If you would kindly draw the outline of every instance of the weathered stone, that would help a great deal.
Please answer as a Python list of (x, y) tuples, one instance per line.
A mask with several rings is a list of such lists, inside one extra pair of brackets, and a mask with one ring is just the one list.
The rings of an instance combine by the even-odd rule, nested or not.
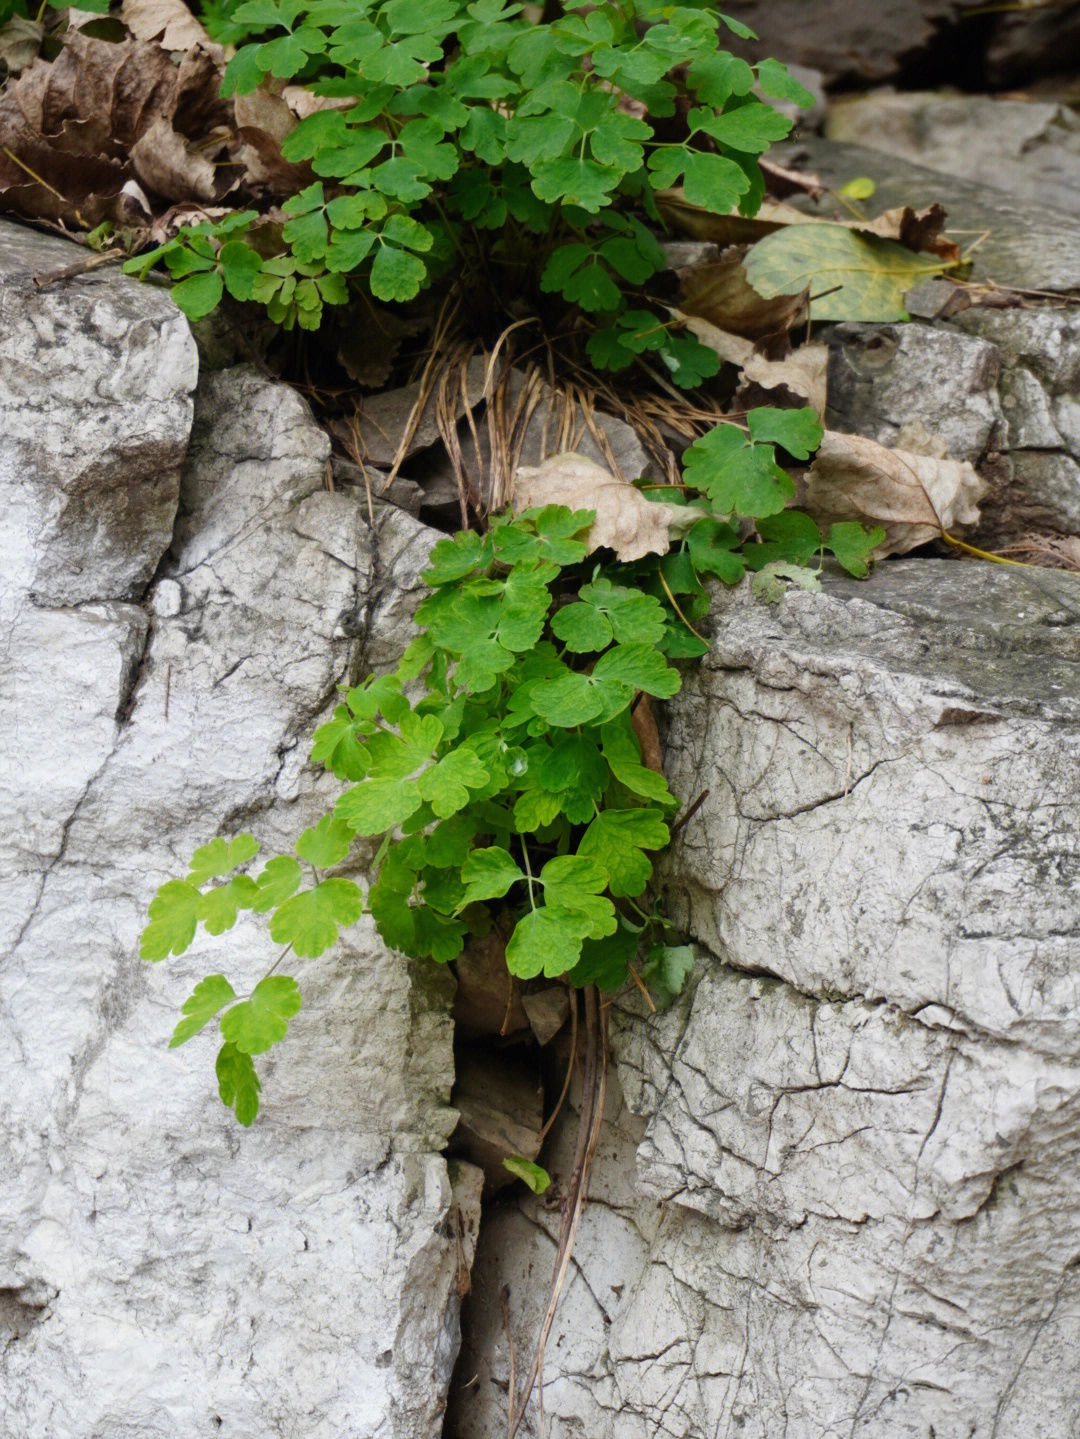
[[(714, 649), (668, 709), (668, 777), (683, 800), (710, 794), (679, 834), (668, 867), (668, 903), (700, 943), (692, 987), (657, 1019), (633, 995), (612, 1026), (619, 1082), (609, 1085), (609, 1113), (560, 1313), (547, 1345), (544, 1404), (552, 1439), (644, 1439), (655, 1434), (736, 1439), (918, 1439), (1021, 1434), (1060, 1439), (1080, 1426), (1080, 1389), (1070, 1357), (1080, 1336), (1076, 1232), (1080, 1217), (1080, 1040), (1075, 1021), (1080, 963), (1080, 700), (1080, 585), (1072, 577), (947, 562), (907, 561), (883, 566), (867, 584), (830, 580), (826, 595), (792, 594), (776, 609), (733, 595), (720, 608)], [(512, 1343), (519, 1377), (536, 1336), (560, 1221), (557, 1207), (518, 1195), (482, 1236), (448, 1439), (491, 1439), (504, 1431)], [(561, 1119), (545, 1162), (558, 1183), (570, 1167), (574, 1115)], [(498, 1296), (509, 1285), (509, 1338)], [(524, 1432), (538, 1433), (535, 1404)]]
[[(176, 1054), (166, 1048), (179, 1005), (199, 977), (220, 968), (242, 993), (279, 958), (262, 925), (243, 921), (227, 936), (154, 968), (136, 958), (147, 899), (208, 837), (246, 827), (272, 849), (289, 845), (333, 791), (304, 766), (312, 727), (339, 685), (370, 665), (394, 662), (411, 633), (419, 571), (436, 534), (386, 506), (371, 533), (363, 498), (324, 489), (327, 443), (296, 393), (244, 370), (212, 375), (202, 389), (172, 549), (144, 609), (121, 603), (26, 609), (6, 640), (2, 728), (13, 738), (3, 775), (4, 867), (15, 874), (5, 898), (2, 946), (0, 1188), (0, 1323), (21, 1337), (0, 1352), (0, 1428), (6, 1436), (166, 1439), (217, 1433), (435, 1439), (456, 1347), (463, 1258), (476, 1220), (477, 1176), (458, 1184), (459, 1219), (441, 1151), (452, 1129), (451, 976), (387, 951), (367, 918), (320, 961), (292, 961), (307, 1004), (264, 1072), (263, 1113), (242, 1133), (214, 1094), (212, 1042), (204, 1035)], [(120, 567), (110, 550), (100, 560), (104, 577)]]
[(983, 456), (1002, 415), (997, 390), (1001, 358), (994, 346), (971, 336), (912, 324), (880, 325), (838, 324), (826, 336), (830, 349), (827, 422), (831, 428), (903, 448), (903, 435), (920, 425), (927, 438), (940, 439), (949, 458), (976, 462)]
[(36, 289), (34, 277), (86, 257), (80, 246), (0, 221), (0, 554), (0, 621), (10, 621), (21, 597), (31, 593), (49, 605), (132, 599), (140, 595), (171, 539), (181, 466), (191, 427), (198, 358), (186, 321), (165, 293), (112, 272), (96, 271)]
[[(905, 204), (920, 209), (940, 201), (948, 211), (948, 230), (980, 242), (972, 256), (975, 280), (992, 280), (1001, 285), (1058, 292), (1080, 290), (1080, 219), (1053, 208), (1052, 199), (1034, 208), (994, 188), (935, 171), (865, 147), (808, 136), (773, 148), (769, 158), (816, 173), (833, 190), (863, 175), (874, 180), (873, 213)], [(814, 212), (850, 220), (850, 214), (839, 202), (826, 198), (816, 205)]]
[(996, 99), (989, 96), (880, 91), (870, 95), (836, 97), (830, 105), (825, 131), (829, 139), (861, 145), (937, 171), (1006, 191), (1035, 209), (1049, 203), (1059, 210), (1080, 217), (1080, 126), (1070, 108), (1054, 103)]

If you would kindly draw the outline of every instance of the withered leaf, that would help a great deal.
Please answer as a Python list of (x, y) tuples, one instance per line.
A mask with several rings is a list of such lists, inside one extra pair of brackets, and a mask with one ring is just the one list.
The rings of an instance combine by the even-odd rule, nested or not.
[(548, 505), (563, 505), (575, 510), (588, 509), (596, 511), (596, 518), (588, 537), (589, 549), (612, 548), (619, 559), (627, 563), (650, 554), (668, 553), (671, 535), (685, 534), (705, 513), (694, 507), (650, 502), (635, 486), (575, 452), (553, 455), (535, 467), (519, 467), (514, 478), (512, 502), (515, 511)]
[(732, 246), (716, 259), (678, 270), (679, 288), (679, 307), (685, 314), (700, 317), (724, 332), (753, 340), (769, 339), (771, 350), (787, 348), (781, 341), (793, 327), (806, 320), (809, 292), (764, 299), (750, 284), (743, 262), (746, 247)]
[(866, 438), (827, 431), (804, 481), (800, 502), (824, 529), (832, 523), (853, 520), (885, 527), (886, 538), (874, 556), (903, 553), (940, 536), (942, 531), (958, 533), (978, 523), (978, 505), (986, 485), (970, 463), (890, 448)]
[(16, 14), (0, 27), (0, 63), (10, 75), (17, 74), (29, 66), (36, 58), (40, 49), (44, 31), (41, 23)]
[(159, 39), (163, 48), (169, 51), (186, 51), (195, 47), (201, 47), (223, 61), (224, 55), (223, 48), (213, 42), (204, 28), (183, 0), (124, 0), (120, 13), (121, 20), (136, 39), (143, 40)]
[(724, 360), (739, 367), (742, 372), (735, 397), (738, 407), (748, 409), (763, 406), (786, 408), (812, 407), (819, 418), (824, 416), (827, 398), (828, 347), (821, 344), (804, 344), (782, 359), (771, 359), (749, 340), (722, 330), (698, 316), (687, 316), (687, 329), (703, 344), (712, 349)]

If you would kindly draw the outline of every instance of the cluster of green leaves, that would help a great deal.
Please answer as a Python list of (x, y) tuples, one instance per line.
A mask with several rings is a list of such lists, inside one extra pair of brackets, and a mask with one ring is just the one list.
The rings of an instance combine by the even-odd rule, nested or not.
[[(140, 952), (150, 961), (186, 951), (201, 924), (211, 936), (227, 932), (244, 910), (268, 916), (270, 938), (302, 958), (319, 956), (366, 910), (386, 944), (408, 955), (445, 964), (458, 956), (470, 938), (500, 929), (510, 972), (522, 979), (566, 976), (572, 984), (618, 990), (635, 964), (662, 1004), (680, 991), (691, 957), (645, 895), (677, 805), (662, 774), (644, 764), (631, 710), (642, 695), (666, 701), (681, 685), (672, 659), (697, 656), (706, 646), (690, 625), (709, 607), (703, 579), (735, 583), (750, 568), (780, 583), (788, 570), (830, 550), (853, 573), (865, 573), (867, 554), (881, 535), (836, 525), (825, 538), (808, 517), (781, 508), (792, 484), (776, 463), (775, 445), (797, 452), (821, 439), (808, 412), (758, 410), (750, 414), (748, 434), (726, 425), (723, 444), (708, 435), (689, 451), (687, 477), (722, 514), (703, 513), (672, 552), (631, 564), (599, 565), (588, 544), (595, 512), (551, 506), (496, 518), (487, 533), (461, 532), (434, 545), (424, 578), (431, 590), (416, 612), (419, 629), (396, 671), (353, 686), (316, 734), (311, 757), (346, 785), (331, 811), (300, 836), (293, 854), (275, 856), (256, 874), (246, 872), (259, 847), (250, 835), (214, 840), (197, 851), (185, 878), (164, 883), (151, 904)], [(295, 980), (272, 971), (243, 999), (221, 973), (202, 980), (187, 1001), (171, 1044), (183, 1044), (217, 1017), (222, 1041), (216, 1069), (221, 1097), (247, 1125), (257, 1112), (259, 1085), (252, 1058), (282, 1039), (301, 1001)], [(347, 872), (356, 839), (381, 838), (367, 895)]]
[[(761, 97), (811, 98), (775, 60), (751, 66), (720, 49), (720, 26), (748, 36), (746, 28), (716, 12), (710, 1), (618, 0), (597, 6), (569, 4), (555, 21), (536, 21), (510, 0), (216, 0), (203, 14), (218, 36), (240, 44), (224, 75), (226, 97), (288, 82), (303, 84), (332, 105), (308, 115), (286, 136), (281, 149), (288, 162), (309, 165), (316, 180), (283, 206), (289, 219), (270, 233), (249, 214), (216, 231), (201, 226), (131, 265), (134, 270), (161, 262), (182, 280), (175, 297), (194, 319), (208, 312), (223, 295), (266, 304), (279, 323), (318, 327), (324, 304), (342, 304), (353, 287), (382, 301), (407, 302), (455, 266), (487, 273), (489, 261), (514, 250), (519, 271), (596, 320), (590, 357), (601, 368), (622, 369), (646, 349), (657, 353), (677, 383), (691, 389), (719, 367), (715, 354), (645, 310), (641, 287), (666, 266), (663, 253), (645, 222), (660, 225), (655, 194), (680, 182), (689, 200), (714, 213), (755, 212), (765, 192), (757, 156), (789, 132), (791, 121)], [(657, 128), (679, 113), (679, 128)]]

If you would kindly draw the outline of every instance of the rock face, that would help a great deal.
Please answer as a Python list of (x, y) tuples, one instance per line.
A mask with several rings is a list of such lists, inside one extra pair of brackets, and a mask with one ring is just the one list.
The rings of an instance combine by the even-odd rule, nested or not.
[(1080, 318), (1073, 308), (996, 311), (973, 308), (939, 324), (838, 325), (829, 333), (828, 424), (833, 428), (918, 452), (940, 453), (975, 464), (989, 484), (977, 540), (990, 548), (1014, 543), (1035, 531), (1076, 535), (1080, 527)]
[[(451, 978), (388, 952), (366, 920), (328, 957), (294, 965), (307, 1005), (264, 1079), (264, 1109), (252, 1131), (242, 1132), (214, 1094), (212, 1042), (166, 1049), (179, 1004), (202, 975), (220, 968), (243, 990), (278, 958), (263, 928), (242, 928), (155, 968), (136, 958), (147, 899), (211, 835), (250, 828), (270, 847), (290, 844), (321, 799), (304, 766), (312, 724), (339, 682), (401, 653), (432, 532), (391, 510), (370, 531), (363, 502), (323, 488), (328, 444), (296, 394), (246, 371), (222, 371), (202, 384), (174, 528), (179, 463), (188, 440), (194, 367), (184, 323), (164, 297), (126, 281), (82, 280), (22, 309), (25, 287), (5, 292), (5, 454), (16, 459), (13, 514), (32, 565), (8, 573), (0, 671), (2, 854), (5, 888), (0, 944), (0, 1428), (10, 1439), (190, 1439), (201, 1434), (435, 1439), (456, 1349), (461, 1234), (476, 1226), (479, 1175), (458, 1165), (460, 1220), (441, 1148), (452, 1129)], [(68, 343), (75, 345), (80, 370), (35, 386), (37, 348)]]
[(989, 13), (975, 0), (892, 0), (887, 4), (856, 8), (836, 0), (728, 0), (726, 12), (752, 28), (756, 38), (742, 43), (727, 36), (724, 43), (756, 60), (766, 54), (820, 69), (830, 82), (864, 83), (890, 81), (907, 76), (910, 82), (926, 84), (927, 73), (942, 75), (942, 83), (956, 83), (959, 75), (969, 87), (1015, 85), (1073, 70), (1080, 30), (1078, 7), (1069, 0), (1049, 6), (1023, 7), (1019, 13)]
[[(1080, 1426), (1080, 1383), (1070, 1357), (1080, 1336), (1080, 1028), (1080, 828), (1076, 779), (1080, 754), (1080, 589), (1070, 576), (911, 560), (884, 567), (865, 585), (836, 580), (824, 596), (793, 594), (776, 610), (735, 595), (721, 612), (713, 650), (670, 708), (666, 745), (671, 783), (686, 801), (710, 793), (681, 833), (669, 865), (669, 907), (700, 946), (696, 987), (656, 1021), (624, 1012), (613, 1028), (618, 1080), (578, 1247), (578, 1264), (547, 1348), (545, 1403), (551, 1439), (643, 1439), (656, 1433), (722, 1439), (918, 1439), (1021, 1434), (1060, 1439)], [(481, 1244), (451, 1439), (489, 1439), (504, 1427), (508, 1350), (497, 1296), (508, 1282), (519, 1373), (544, 1299), (559, 1214), (531, 1197), (500, 1213)]]
[(1006, 191), (1036, 208), (1047, 203), (1074, 216), (1080, 215), (1080, 126), (1073, 111), (1065, 105), (971, 96), (887, 92), (868, 96), (837, 97), (830, 106), (826, 127), (828, 138), (863, 145), (926, 167)]

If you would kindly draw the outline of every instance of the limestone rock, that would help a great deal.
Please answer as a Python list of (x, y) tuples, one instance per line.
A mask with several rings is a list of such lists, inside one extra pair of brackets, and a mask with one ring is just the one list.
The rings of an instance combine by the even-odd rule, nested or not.
[(1072, 110), (1061, 104), (979, 96), (915, 92), (836, 97), (830, 106), (825, 133), (833, 140), (863, 145), (921, 166), (1006, 191), (1037, 210), (1048, 203), (1059, 210), (1080, 217), (1080, 127)]
[[(441, 1151), (453, 1127), (450, 975), (387, 951), (366, 919), (322, 960), (293, 962), (306, 1002), (279, 1054), (263, 1064), (263, 1113), (242, 1133), (213, 1092), (213, 1042), (202, 1036), (175, 1053), (166, 1047), (179, 1005), (197, 979), (218, 968), (242, 991), (278, 958), (263, 926), (250, 923), (154, 968), (136, 957), (148, 897), (209, 836), (249, 828), (270, 848), (290, 844), (329, 796), (305, 765), (311, 731), (341, 682), (396, 659), (411, 633), (419, 570), (436, 535), (398, 511), (381, 508), (372, 534), (363, 497), (324, 489), (327, 443), (295, 392), (241, 369), (209, 376), (200, 393), (173, 544), (142, 606), (114, 601), (66, 607), (59, 584), (7, 632), (2, 698), (4, 846), (1, 866), (15, 875), (5, 897), (0, 966), (0, 1295), (0, 1380), (0, 1431), (14, 1439), (184, 1439), (197, 1434), (435, 1439), (456, 1347), (463, 1258), (477, 1218), (478, 1177), (452, 1187)], [(155, 545), (136, 557), (127, 534), (102, 531), (84, 550), (83, 589), (138, 598), (174, 527), (162, 509)], [(163, 415), (180, 403), (118, 392), (110, 433), (137, 433), (143, 405)], [(59, 526), (32, 530), (39, 573), (60, 574), (72, 538)], [(116, 472), (89, 456), (83, 468), (86, 511), (108, 506)]]
[(102, 269), (37, 290), (32, 278), (80, 260), (87, 252), (72, 243), (0, 221), (0, 551), (0, 619), (12, 617), (18, 595), (30, 592), (49, 605), (138, 598), (171, 540), (182, 463), (191, 427), (198, 358), (186, 321), (166, 293)]
[(870, 325), (845, 323), (833, 327), (826, 336), (830, 348), (827, 423), (830, 428), (863, 436), (900, 449), (920, 426), (926, 441), (939, 440), (947, 457), (975, 462), (983, 457), (1002, 415), (997, 389), (1001, 357), (993, 345), (969, 335), (914, 324)]
[[(867, 584), (833, 579), (824, 595), (793, 593), (776, 609), (733, 594), (720, 606), (713, 650), (669, 707), (665, 744), (670, 782), (685, 801), (710, 793), (680, 834), (668, 865), (668, 904), (700, 946), (691, 985), (666, 1014), (652, 1019), (633, 994), (612, 1025), (618, 1075), (562, 1308), (548, 1343), (544, 1403), (552, 1439), (645, 1439), (649, 1436), (830, 1439), (958, 1439), (979, 1433), (1062, 1439), (1080, 1426), (1080, 1390), (1071, 1356), (1080, 1337), (1080, 1276), (1075, 1265), (1080, 1207), (1080, 1035), (1075, 1024), (1080, 951), (1080, 637), (1080, 586), (1071, 576), (948, 562), (904, 561), (881, 567)], [(506, 1284), (518, 1375), (535, 1335), (558, 1230), (558, 1208), (522, 1195), (482, 1235), (449, 1439), (491, 1439), (503, 1432), (510, 1354), (498, 1297)], [(546, 1164), (558, 1184), (572, 1153), (572, 1117), (561, 1122)], [(523, 1432), (539, 1434), (535, 1407)]]

